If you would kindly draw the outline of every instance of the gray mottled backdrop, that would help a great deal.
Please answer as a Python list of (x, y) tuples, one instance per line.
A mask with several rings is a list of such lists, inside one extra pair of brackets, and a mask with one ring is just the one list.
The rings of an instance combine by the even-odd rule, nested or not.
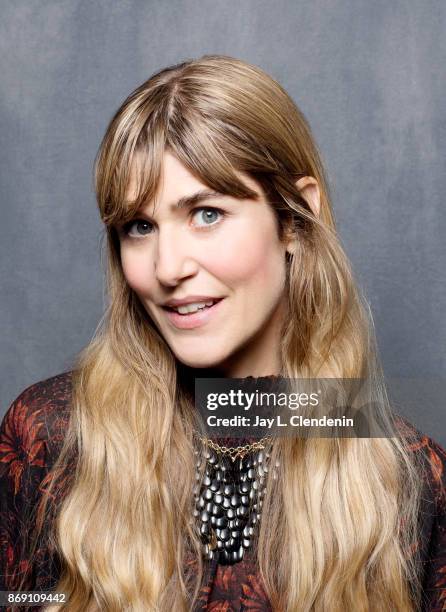
[(133, 88), (162, 66), (208, 53), (229, 54), (259, 65), (283, 84), (309, 119), (327, 167), (333, 191), (335, 213), (341, 238), (372, 309), (386, 376), (417, 377), (413, 397), (400, 409), (421, 429), (446, 445), (444, 381), (446, 377), (445, 201), (446, 83), (446, 3), (442, 1), (371, 0), (288, 0), (162, 1), (0, 0), (1, 129), (0, 168), (1, 193), (1, 412), (27, 385), (68, 369), (74, 356), (91, 338), (103, 309), (103, 287), (100, 253), (101, 228), (92, 191), (92, 164), (100, 139), (113, 112)]

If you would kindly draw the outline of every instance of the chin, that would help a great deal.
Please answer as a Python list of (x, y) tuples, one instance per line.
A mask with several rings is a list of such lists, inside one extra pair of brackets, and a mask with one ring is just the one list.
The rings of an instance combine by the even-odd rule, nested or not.
[(178, 361), (187, 366), (193, 368), (216, 368), (226, 360), (228, 356), (221, 353), (214, 355), (210, 354), (205, 345), (201, 345), (199, 353), (191, 353), (173, 351)]
[(210, 358), (206, 355), (186, 355), (188, 354), (174, 352), (175, 355), (178, 361), (187, 366), (193, 368), (204, 368), (213, 367), (216, 362)]

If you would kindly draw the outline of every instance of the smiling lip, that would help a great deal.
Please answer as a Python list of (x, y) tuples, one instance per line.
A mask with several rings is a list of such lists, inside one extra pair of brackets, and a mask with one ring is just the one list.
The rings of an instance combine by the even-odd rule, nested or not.
[[(218, 298), (218, 301), (211, 306), (193, 313), (182, 315), (175, 311), (167, 309), (164, 305), (163, 310), (173, 326), (179, 329), (193, 329), (202, 326), (212, 319), (219, 311), (224, 298)], [(189, 303), (201, 301), (209, 301), (216, 298), (199, 299), (194, 298), (192, 301), (189, 297), (186, 302), (184, 299), (181, 303)], [(168, 305), (175, 304), (174, 299)], [(176, 305), (180, 305), (181, 300), (178, 300)]]
[(217, 297), (198, 295), (194, 295), (181, 299), (173, 299), (169, 300), (162, 305), (164, 307), (176, 307), (193, 303), (203, 302), (207, 302), (212, 300), (215, 301), (222, 299)]

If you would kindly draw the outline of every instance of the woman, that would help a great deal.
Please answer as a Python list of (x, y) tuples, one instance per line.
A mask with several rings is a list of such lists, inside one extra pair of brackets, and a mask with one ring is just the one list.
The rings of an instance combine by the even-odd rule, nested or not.
[[(272, 440), (202, 439), (193, 399), (193, 378), (214, 376), (271, 381), (282, 378), (362, 378), (372, 380), (375, 400), (390, 417), (366, 304), (355, 287), (349, 265), (336, 236), (323, 168), (307, 122), (283, 89), (260, 69), (227, 56), (208, 56), (159, 71), (128, 97), (111, 121), (99, 151), (96, 166), (97, 200), (107, 233), (109, 305), (97, 335), (80, 356), (73, 371), (34, 385), (17, 397), (2, 423), (2, 590), (50, 589), (67, 594), (68, 603), (50, 605), (47, 610), (287, 610), (441, 610), (446, 601), (444, 450), (397, 417), (392, 438), (293, 438), (275, 436)], [(248, 470), (264, 474), (257, 494)], [(225, 486), (232, 496), (236, 484), (241, 498), (225, 505)], [(256, 501), (256, 513), (248, 525), (245, 514), (252, 516), (249, 499)]]

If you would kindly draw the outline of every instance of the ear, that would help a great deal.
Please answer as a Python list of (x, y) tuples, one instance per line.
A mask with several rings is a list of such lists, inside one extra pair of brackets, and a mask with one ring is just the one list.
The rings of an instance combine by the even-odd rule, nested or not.
[(306, 176), (301, 178), (295, 183), (301, 195), (310, 207), (314, 215), (318, 217), (320, 213), (320, 192), (318, 183), (316, 179), (310, 176)]
[[(296, 186), (299, 190), (300, 194), (307, 203), (315, 216), (319, 217), (320, 211), (320, 192), (317, 180), (313, 177), (309, 176), (305, 176), (296, 181)], [(287, 252), (291, 255), (293, 255), (295, 250), (295, 235), (288, 236), (287, 245)]]

